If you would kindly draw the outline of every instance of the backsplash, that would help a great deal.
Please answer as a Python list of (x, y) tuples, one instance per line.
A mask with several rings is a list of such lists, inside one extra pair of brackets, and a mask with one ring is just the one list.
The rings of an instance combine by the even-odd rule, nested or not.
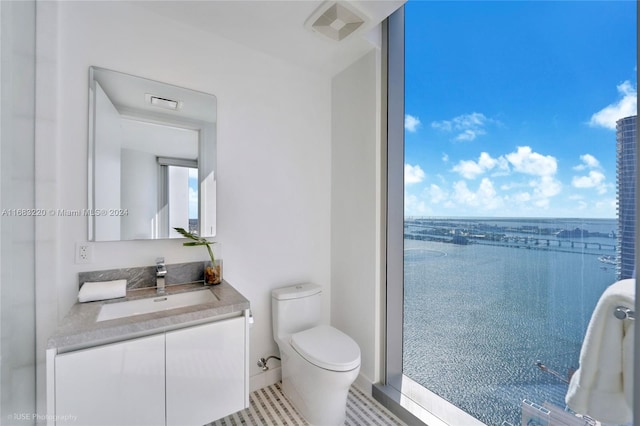
[[(143, 288), (156, 286), (155, 266), (145, 266), (143, 267), (137, 267), (107, 270), (82, 272), (78, 273), (79, 289), (85, 282), (104, 281), (108, 281), (122, 279), (127, 279), (127, 290)], [(181, 284), (194, 282), (203, 281), (205, 262), (201, 261), (175, 264), (166, 264), (167, 274), (165, 277), (165, 285)]]

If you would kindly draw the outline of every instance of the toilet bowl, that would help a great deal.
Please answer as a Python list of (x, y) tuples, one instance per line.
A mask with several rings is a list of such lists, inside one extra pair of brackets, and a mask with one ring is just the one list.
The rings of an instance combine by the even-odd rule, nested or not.
[(312, 425), (322, 426), (343, 425), (346, 417), (346, 405), (349, 388), (358, 376), (361, 359), (360, 348), (352, 338), (335, 328), (321, 323), (321, 287), (313, 284), (300, 284), (272, 290), (272, 303), (274, 338), (280, 349), (281, 357), (283, 392), (304, 418)]

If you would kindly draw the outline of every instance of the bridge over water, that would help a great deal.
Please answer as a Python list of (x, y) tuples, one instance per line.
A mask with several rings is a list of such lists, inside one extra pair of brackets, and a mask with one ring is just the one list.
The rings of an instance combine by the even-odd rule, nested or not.
[(583, 248), (587, 249), (590, 248), (597, 248), (600, 250), (604, 249), (607, 250), (616, 250), (616, 244), (604, 244), (599, 242), (577, 241), (566, 240), (556, 239), (548, 239), (535, 237), (525, 237), (523, 238), (519, 238), (520, 241), (524, 240), (523, 242), (526, 244), (552, 246), (552, 245), (560, 247)]
[(406, 230), (404, 235), (406, 239), (410, 239), (431, 241), (460, 244), (478, 244), (516, 248), (534, 248), (563, 251), (571, 249), (590, 249), (602, 251), (610, 251), (615, 252), (617, 245), (598, 242), (580, 241), (534, 237), (506, 237), (498, 240), (494, 240), (482, 235), (451, 236), (438, 234), (431, 234), (423, 232), (407, 232)]

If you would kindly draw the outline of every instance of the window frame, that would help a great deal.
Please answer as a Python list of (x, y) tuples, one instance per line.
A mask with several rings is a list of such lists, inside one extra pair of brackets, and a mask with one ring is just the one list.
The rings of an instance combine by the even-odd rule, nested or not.
[[(372, 391), (374, 397), (405, 421), (411, 424), (422, 423), (432, 425), (461, 424), (482, 424), (479, 420), (403, 375), (404, 255), (404, 148), (405, 34), (405, 9), (403, 5), (383, 23), (382, 74), (383, 110), (383, 123), (386, 127), (383, 132), (383, 156), (386, 160), (383, 169), (386, 173), (383, 183), (383, 194), (386, 222), (382, 264), (386, 266), (385, 280), (383, 284), (384, 302), (382, 316), (384, 320), (383, 344), (382, 382), (373, 386)], [(634, 364), (640, 366), (640, 327), (635, 327)], [(634, 419), (640, 419), (640, 398), (635, 397), (633, 411)], [(640, 390), (640, 367), (634, 371), (634, 389)], [(640, 200), (640, 173), (636, 173), (636, 200)], [(640, 250), (635, 250), (635, 263), (640, 265)], [(636, 227), (635, 243), (637, 248), (640, 230)], [(636, 170), (640, 169), (640, 154), (636, 159)], [(636, 223), (640, 223), (640, 211), (636, 210)], [(640, 289), (640, 281), (636, 281), (636, 294)], [(640, 146), (640, 131), (635, 140)], [(640, 305), (636, 299), (635, 311)]]
[[(172, 233), (170, 215), (168, 208), (171, 201), (170, 196), (171, 181), (170, 176), (170, 167), (179, 167), (198, 170), (199, 165), (198, 160), (180, 158), (156, 156), (158, 183), (158, 200), (157, 204), (158, 218), (156, 229), (156, 234), (158, 238), (169, 238)], [(198, 185), (198, 193), (200, 190), (200, 185)], [(197, 216), (199, 221), (200, 215)]]
[(402, 386), (403, 312), (404, 292), (404, 173), (404, 169), (405, 59), (405, 50), (404, 5), (388, 18), (383, 36), (385, 56), (383, 61), (387, 98), (386, 156), (387, 160), (386, 199), (387, 220), (386, 237), (386, 337), (385, 341), (386, 357), (386, 367), (385, 374), (386, 384), (401, 392)]

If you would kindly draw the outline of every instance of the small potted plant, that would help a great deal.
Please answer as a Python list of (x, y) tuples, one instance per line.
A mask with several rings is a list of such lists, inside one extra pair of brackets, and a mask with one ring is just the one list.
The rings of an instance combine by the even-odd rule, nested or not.
[(203, 237), (194, 235), (183, 228), (175, 227), (174, 229), (183, 236), (191, 240), (183, 243), (183, 246), (205, 246), (209, 254), (211, 261), (210, 265), (206, 265), (204, 269), (204, 281), (205, 285), (211, 285), (220, 284), (222, 281), (222, 262), (220, 258), (216, 260), (211, 246), (217, 242), (209, 241)]

